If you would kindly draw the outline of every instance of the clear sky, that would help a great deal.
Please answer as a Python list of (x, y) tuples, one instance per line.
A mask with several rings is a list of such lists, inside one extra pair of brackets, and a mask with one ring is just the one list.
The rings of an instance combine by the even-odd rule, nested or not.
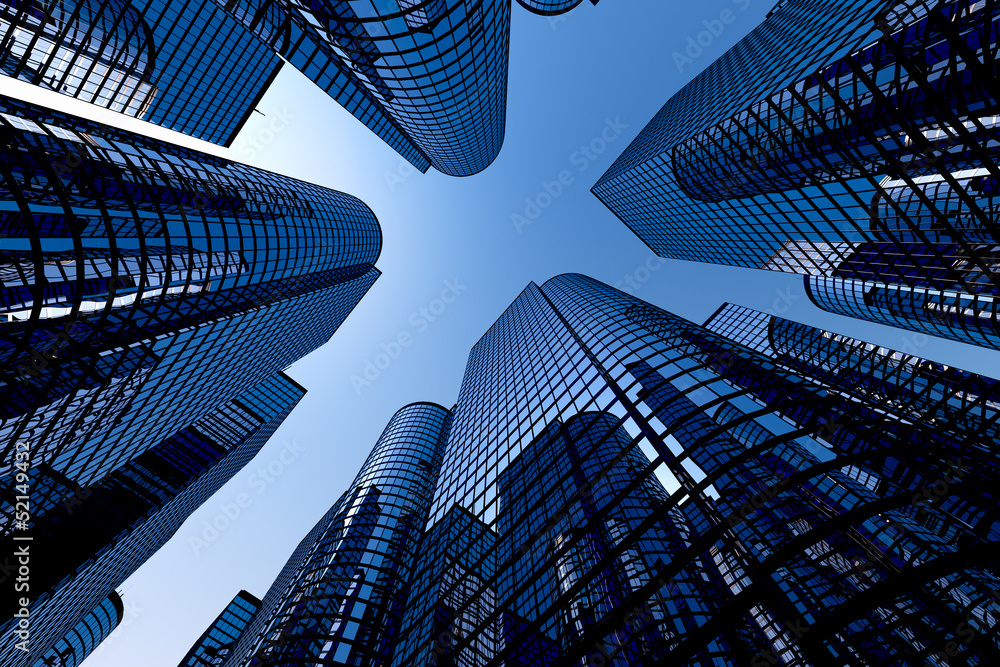
[[(631, 276), (638, 297), (700, 323), (726, 300), (900, 349), (918, 343), (923, 357), (1000, 377), (1000, 354), (823, 313), (810, 304), (797, 276), (658, 259), (588, 191), (593, 184), (671, 95), (762, 20), (774, 0), (605, 0), (596, 8), (585, 2), (561, 19), (551, 20), (513, 7), (506, 140), (498, 160), (482, 174), (462, 179), (413, 172), (400, 157), (295, 70), (287, 67), (257, 107), (267, 116), (255, 114), (227, 154), (233, 158), (359, 196), (374, 210), (382, 225), (384, 248), (378, 266), (384, 273), (329, 344), (292, 366), (287, 372), (310, 391), (262, 452), (183, 525), (176, 536), (121, 587), (126, 609), (125, 623), (85, 662), (85, 667), (173, 667), (241, 587), (261, 598), (296, 544), (351, 482), (391, 415), (407, 403), (426, 399), (450, 407), (456, 401), (468, 351), (530, 280), (540, 283), (562, 272), (580, 272), (614, 285)], [(573, 178), (530, 225), (516, 226), (512, 219), (566, 169)], [(408, 333), (410, 342), (384, 369), (365, 369), (395, 340)], [(251, 501), (230, 520), (223, 510), (242, 494)], [(455, 299), (442, 309), (435, 301), (447, 289)], [(717, 21), (727, 9), (735, 19), (729, 25)], [(702, 53), (689, 47), (702, 31)], [(59, 97), (61, 109), (81, 109)], [(228, 528), (206, 528), (214, 521)], [(589, 157), (580, 148), (592, 145)]]

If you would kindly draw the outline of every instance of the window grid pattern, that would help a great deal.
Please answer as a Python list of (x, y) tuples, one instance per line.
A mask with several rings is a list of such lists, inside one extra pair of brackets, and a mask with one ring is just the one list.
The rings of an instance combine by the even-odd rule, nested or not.
[(482, 0), (340, 0), (333, 2), (286, 0), (240, 0), (225, 5), (227, 11), (309, 77), (419, 169), (435, 168), (445, 174), (460, 176), (471, 175), (485, 169), (497, 156), (504, 138), (508, 50), (511, 3)]
[[(931, 326), (950, 338), (970, 342), (983, 338), (967, 330), (983, 328), (995, 339), (1000, 324), (992, 311), (976, 310), (979, 321), (964, 321), (963, 312), (950, 309), (950, 291), (988, 303), (1000, 290), (996, 187), (1000, 175), (995, 156), (999, 92), (993, 70), (1000, 32), (1000, 2), (952, 0), (929, 7), (917, 1), (853, 3), (846, 11), (840, 4), (803, 0), (784, 3), (755, 31), (672, 98), (594, 188), (594, 192), (656, 252), (667, 257), (805, 274), (814, 283), (829, 278), (878, 282), (902, 290), (924, 288), (936, 306), (917, 313), (900, 308), (893, 297), (870, 307), (899, 325), (921, 331)], [(872, 319), (879, 316), (840, 302), (834, 312)], [(936, 318), (940, 321), (925, 326), (916, 321)]]
[[(942, 387), (947, 378), (921, 360), (906, 361), (861, 345), (821, 351), (797, 328), (772, 336), (773, 353), (762, 354), (581, 275), (565, 275), (526, 289), (473, 348), (462, 385), (392, 659), (392, 665), (528, 666), (611, 664), (749, 665), (772, 659), (785, 665), (847, 665), (987, 663), (997, 656), (1000, 581), (987, 563), (995, 544), (996, 435), (949, 406), (916, 418), (915, 405), (857, 384), (861, 370), (886, 380), (911, 375)], [(941, 500), (914, 502), (941, 480), (949, 480)], [(339, 516), (352, 501), (350, 490), (327, 516)], [(794, 350), (816, 368), (791, 369)], [(372, 664), (339, 660), (335, 642), (325, 664)], [(969, 374), (970, 387), (992, 386), (995, 381)], [(975, 631), (969, 642), (956, 638), (961, 622)], [(829, 375), (832, 364), (844, 364), (841, 379)], [(747, 328), (768, 334), (758, 317)], [(291, 560), (285, 572), (303, 569)], [(227, 667), (248, 664), (237, 657)]]
[[(26, 665), (39, 658), (154, 554), (172, 537), (181, 524), (255, 456), (306, 392), (284, 374), (278, 373), (240, 394), (226, 406), (137, 457), (95, 483), (66, 474), (72, 481), (70, 492), (47, 516), (37, 517), (32, 536), (39, 547), (38, 574), (48, 579), (37, 581), (46, 591), (35, 590), (32, 602), (32, 639)], [(17, 639), (13, 632), (13, 602), (8, 595), (3, 601), (8, 620), (0, 628), (4, 635), (0, 647), (0, 662), (21, 665), (26, 656), (15, 645)], [(212, 441), (203, 432), (228, 433), (226, 441)], [(14, 548), (10, 538), (3, 538), (5, 548)]]
[(0, 214), (0, 232), (6, 234), (0, 268), (0, 366), (2, 370), (0, 432), (7, 436), (1, 461), (10, 470), (16, 440), (31, 440), (35, 465), (47, 463), (83, 484), (93, 481), (325, 343), (380, 273), (372, 266), (382, 247), (378, 221), (363, 202), (341, 193), (25, 103), (0, 99), (0, 123), (10, 138), (2, 174), (9, 200)]
[(323, 664), (367, 665), (386, 664), (397, 641), (412, 568), (431, 502), (452, 417), (450, 411), (434, 404), (418, 403), (403, 408), (393, 416), (352, 486), (329, 515), (292, 581), (277, 582), (282, 597), (252, 637), (239, 646), (228, 664), (264, 665)]
[(86, 658), (122, 621), (124, 609), (121, 599), (117, 592), (114, 592), (85, 617), (64, 637), (34, 663), (33, 667), (78, 667)]
[(240, 591), (211, 625), (181, 661), (178, 667), (216, 667), (223, 664), (261, 606), (261, 601), (245, 591)]
[(230, 145), (280, 68), (281, 60), (211, 0), (137, 0), (131, 3), (120, 0), (21, 0), (4, 4), (0, 11), (0, 67), (3, 73), (106, 108), (155, 123), (219, 145)]

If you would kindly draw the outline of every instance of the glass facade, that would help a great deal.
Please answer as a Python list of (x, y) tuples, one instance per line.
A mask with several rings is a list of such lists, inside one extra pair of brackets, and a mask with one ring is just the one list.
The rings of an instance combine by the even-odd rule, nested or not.
[[(914, 0), (844, 3), (791, 0), (779, 4), (761, 25), (673, 97), (593, 188), (594, 193), (660, 256), (803, 274), (825, 295), (815, 303), (840, 313), (937, 333), (958, 340), (995, 346), (1000, 325), (992, 309), (963, 302), (991, 303), (1000, 288), (1000, 229), (996, 217), (996, 187), (1000, 174), (994, 159), (999, 94), (993, 69), (1000, 4), (954, 0), (930, 4)], [(864, 308), (851, 303), (850, 292), (871, 289), (878, 293)]]
[(0, 64), (3, 74), (218, 144), (229, 145), (281, 66), (280, 60), (210, 0), (97, 0), (14, 0), (0, 4)]
[(0, 98), (0, 122), (9, 140), (0, 148), (6, 197), (0, 203), (0, 232), (6, 235), (0, 255), (0, 434), (5, 448), (0, 454), (0, 476), (11, 474), (16, 441), (30, 442), (32, 467), (45, 464), (83, 485), (90, 484), (325, 343), (379, 275), (373, 265), (382, 247), (378, 222), (366, 205), (348, 195), (25, 103)]
[(289, 0), (236, 0), (219, 4), (293, 66), (301, 71), (421, 171), (431, 166), (448, 175), (465, 176), (484, 170), (498, 154), (504, 138), (508, 52), (511, 3), (482, 0), (353, 0), (293, 2)]
[(240, 591), (195, 644), (180, 663), (178, 667), (202, 667), (222, 665), (228, 657), (261, 606), (261, 601), (245, 591)]
[(450, 411), (434, 404), (418, 403), (403, 408), (393, 416), (351, 488), (340, 498), (310, 537), (312, 541), (297, 550), (286, 569), (295, 573), (293, 577), (281, 576), (266, 597), (260, 625), (240, 643), (227, 664), (266, 665), (305, 665), (324, 664), (385, 665), (396, 645), (415, 556), (426, 521), (452, 417)]
[(124, 614), (124, 609), (121, 598), (117, 592), (113, 592), (40, 658), (31, 667), (78, 667), (84, 660), (122, 621)]
[[(187, 517), (251, 460), (306, 392), (283, 374), (277, 374), (123, 465), (94, 484), (71, 481), (63, 497), (48, 511), (34, 514), (26, 532), (31, 536), (31, 631), (28, 655), (14, 646), (18, 639), (13, 630), (17, 605), (13, 579), (5, 582), (2, 617), (7, 619), (0, 627), (0, 662), (11, 665), (30, 665), (57, 644), (71, 629), (172, 537)], [(8, 553), (15, 553), (22, 525), (14, 533), (8, 520), (1, 541)], [(10, 507), (4, 507), (5, 518), (10, 519)]]
[[(531, 12), (542, 15), (558, 15), (566, 12), (580, 4), (583, 0), (517, 0), (520, 5)], [(598, 4), (599, 0), (590, 0), (593, 5)]]
[[(526, 288), (472, 349), (450, 427), (435, 432), (447, 440), (434, 484), (422, 476), (422, 490), (434, 489), (429, 513), (408, 577), (402, 612), (384, 625), (389, 642), (367, 640), (368, 655), (340, 636), (327, 646), (323, 664), (420, 666), (673, 665), (703, 666), (910, 665), (989, 664), (1000, 657), (1000, 582), (994, 572), (997, 437), (992, 389), (997, 381), (744, 310), (723, 309), (705, 327), (691, 323), (584, 276), (567, 274)], [(298, 549), (281, 576), (285, 610), (275, 617), (302, 620), (284, 627), (268, 622), (271, 645), (287, 653), (233, 656), (226, 665), (319, 663), (321, 654), (301, 650), (308, 635), (315, 650), (341, 626), (337, 610), (356, 609), (354, 592), (315, 567), (357, 558), (351, 548), (395, 533), (394, 524), (367, 520), (368, 532), (342, 529), (346, 508), (356, 509), (359, 522), (384, 510), (357, 500), (365, 496), (355, 483)], [(359, 478), (382, 479), (369, 462)]]

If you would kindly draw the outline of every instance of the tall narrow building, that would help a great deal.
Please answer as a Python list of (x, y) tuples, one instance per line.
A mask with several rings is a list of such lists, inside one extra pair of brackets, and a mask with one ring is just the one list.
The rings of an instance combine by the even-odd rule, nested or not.
[(386, 665), (397, 642), (418, 544), (425, 525), (452, 418), (451, 412), (435, 404), (415, 403), (400, 410), (393, 416), (352, 486), (333, 507), (293, 555), (282, 574), (265, 597), (258, 621), (245, 635), (226, 664), (273, 665), (351, 664), (356, 665)]
[(124, 607), (121, 598), (117, 592), (113, 592), (86, 616), (68, 633), (34, 663), (31, 667), (78, 667), (122, 622), (124, 615)]
[[(564, 275), (526, 288), (472, 349), (449, 428), (440, 430), (441, 464), (424, 469), (436, 479), (432, 503), (418, 493), (422, 531), (415, 559), (406, 563), (401, 612), (388, 615), (384, 632), (357, 654), (354, 637), (369, 636), (362, 620), (355, 636), (337, 634), (357, 600), (331, 567), (357, 561), (357, 544), (378, 553), (361, 563), (396, 562), (395, 524), (381, 520), (384, 505), (362, 503), (356, 482), (295, 553), (275, 587), (286, 601), (266, 616), (268, 643), (230, 658), (225, 667), (259, 664), (306, 664), (424, 666), (673, 665), (706, 666), (909, 665), (987, 664), (1000, 659), (1000, 582), (993, 570), (998, 442), (991, 379), (893, 354), (745, 310), (725, 308), (705, 328), (581, 275)], [(385, 435), (360, 476), (385, 493), (384, 472), (371, 467), (385, 445)], [(347, 527), (340, 518), (349, 506), (357, 519)], [(400, 455), (394, 465), (406, 472), (412, 457)], [(432, 488), (428, 477), (419, 475), (422, 490)]]
[[(277, 374), (114, 470), (96, 483), (78, 483), (63, 472), (64, 489), (59, 500), (35, 507), (28, 525), (8, 524), (0, 541), (8, 554), (26, 543), (30, 545), (31, 574), (29, 590), (17, 594), (13, 578), (4, 582), (0, 631), (0, 660), (6, 665), (28, 667), (52, 650), (67, 634), (169, 540), (187, 517), (252, 459), (303, 396), (304, 390), (282, 374)], [(22, 598), (27, 597), (30, 616), (30, 636), (21, 649), (15, 630)], [(42, 482), (44, 473), (31, 476)], [(13, 507), (4, 507), (7, 519)]]
[(192, 647), (179, 664), (179, 667), (206, 667), (220, 665), (224, 663), (260, 608), (261, 601), (246, 591), (240, 591)]
[(30, 443), (32, 468), (45, 465), (86, 486), (262, 382), (326, 342), (380, 274), (373, 265), (382, 247), (378, 221), (365, 205), (349, 195), (4, 97), (0, 102), (0, 127), (4, 133), (2, 177), (6, 192), (0, 216), (0, 374), (0, 477), (12, 472), (17, 441)]
[(403, 0), (384, 2), (357, 0), (300, 3), (287, 0), (237, 0), (218, 4), (285, 60), (302, 72), (422, 172), (431, 166), (445, 174), (464, 177), (485, 169), (498, 155), (504, 136), (511, 3), (480, 0)]
[[(593, 188), (594, 193), (660, 256), (806, 275), (812, 301), (830, 311), (1000, 350), (1000, 323), (992, 301), (1000, 291), (1000, 222), (997, 218), (996, 184), (1000, 179), (995, 140), (1000, 97), (994, 72), (1000, 9), (994, 2), (900, 0), (844, 3), (791, 0), (780, 3), (761, 25), (674, 95)], [(678, 66), (686, 66), (685, 55), (677, 53)]]
[(27, 0), (0, 4), (0, 73), (217, 144), (230, 145), (280, 68), (282, 61), (211, 0)]

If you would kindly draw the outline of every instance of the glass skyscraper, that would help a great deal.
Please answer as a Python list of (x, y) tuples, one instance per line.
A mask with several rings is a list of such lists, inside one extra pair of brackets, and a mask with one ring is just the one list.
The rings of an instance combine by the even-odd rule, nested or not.
[(30, 442), (32, 467), (44, 464), (86, 486), (266, 379), (326, 342), (380, 273), (373, 266), (382, 246), (378, 222), (366, 205), (348, 195), (22, 102), (0, 98), (0, 122), (7, 140), (0, 148), (6, 197), (0, 204), (0, 231), (6, 236), (0, 256), (0, 424), (2, 476), (13, 470), (15, 442)]
[[(564, 13), (574, 8), (580, 4), (583, 0), (517, 0), (520, 5), (532, 12), (543, 15), (556, 15)], [(600, 0), (590, 0), (591, 4), (597, 5)]]
[[(379, 492), (356, 482), (299, 547), (275, 585), (277, 603), (263, 608), (255, 648), (232, 655), (226, 667), (254, 664), (449, 665), (475, 666), (616, 665), (909, 665), (988, 664), (1000, 658), (1000, 582), (993, 570), (997, 438), (992, 379), (941, 366), (747, 311), (721, 310), (707, 327), (694, 324), (583, 276), (564, 275), (525, 290), (473, 348), (455, 408), (435, 408), (434, 446), (387, 454), (392, 421), (360, 475)], [(401, 562), (397, 545), (404, 543), (397, 519), (385, 520), (387, 495), (410, 494), (416, 531), (404, 533), (417, 558)], [(388, 461), (403, 475), (405, 486), (386, 482)], [(356, 590), (382, 600), (374, 617)], [(365, 622), (377, 617), (383, 631), (374, 639)], [(393, 578), (377, 570), (396, 565)]]
[(78, 667), (84, 660), (122, 621), (124, 614), (124, 609), (121, 598), (117, 592), (113, 592), (73, 628), (73, 629), (32, 665), (32, 667)]
[(827, 310), (1000, 349), (1000, 322), (992, 304), (1000, 289), (1000, 229), (996, 216), (996, 131), (999, 96), (994, 71), (1000, 7), (995, 3), (959, 0), (925, 3), (917, 0), (852, 2), (790, 0), (778, 4), (766, 21), (684, 87), (663, 108), (594, 187), (593, 192), (660, 256), (803, 274), (815, 303)]
[(0, 70), (3, 74), (218, 144), (230, 145), (280, 68), (282, 61), (210, 0), (17, 0), (0, 4)]
[(28, 666), (49, 651), (169, 539), (188, 516), (251, 460), (306, 392), (283, 374), (275, 375), (126, 463), (95, 483), (81, 483), (62, 473), (41, 469), (32, 474), (32, 514), (28, 526), (13, 521), (12, 503), (4, 502), (4, 531), (0, 540), (6, 553), (16, 553), (22, 535), (30, 536), (31, 569), (30, 592), (30, 639), (27, 653), (17, 648), (16, 613), (19, 605), (13, 577), (4, 582), (3, 609), (0, 642), (0, 659), (5, 665)]
[(283, 58), (307, 76), (421, 171), (431, 166), (447, 175), (464, 176), (484, 170), (498, 154), (504, 138), (508, 52), (511, 3), (485, 0), (354, 0), (295, 2), (288, 0), (238, 0), (222, 3), (222, 7)]
[(385, 665), (398, 638), (407, 590), (420, 537), (424, 529), (452, 417), (449, 410), (426, 402), (404, 407), (393, 416), (356, 479), (301, 545), (264, 599), (258, 623), (247, 632), (226, 664), (273, 665), (353, 664), (358, 665)]
[(261, 606), (261, 601), (246, 591), (240, 591), (193, 646), (179, 664), (179, 667), (209, 667), (223, 664)]

